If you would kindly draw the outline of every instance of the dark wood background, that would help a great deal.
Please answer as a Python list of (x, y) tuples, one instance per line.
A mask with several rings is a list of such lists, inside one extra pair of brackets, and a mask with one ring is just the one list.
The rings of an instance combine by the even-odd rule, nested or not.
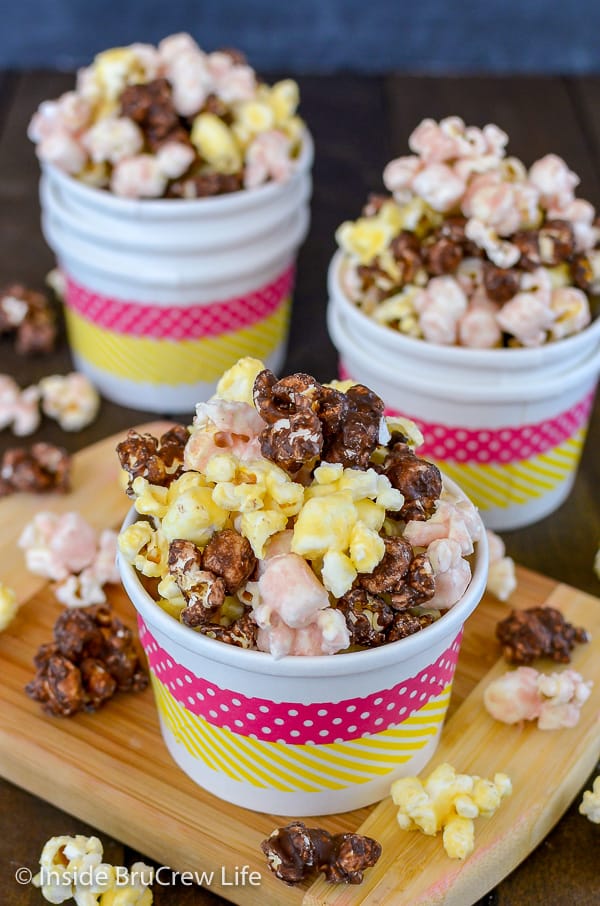
[[(326, 381), (336, 373), (336, 355), (325, 328), (326, 269), (334, 249), (333, 233), (341, 221), (356, 216), (368, 192), (380, 189), (383, 165), (395, 155), (407, 153), (407, 137), (421, 117), (459, 114), (470, 124), (498, 123), (510, 136), (509, 152), (529, 163), (551, 151), (561, 155), (581, 177), (579, 194), (600, 207), (600, 79), (524, 78), (476, 78), (309, 76), (300, 78), (303, 114), (313, 134), (316, 147), (311, 232), (300, 254), (288, 359), (284, 372), (302, 369)], [(38, 164), (25, 134), (28, 120), (40, 101), (72, 88), (73, 76), (42, 72), (16, 74), (0, 72), (0, 286), (17, 280), (39, 289), (54, 262), (39, 229)], [(555, 514), (528, 528), (504, 534), (509, 552), (519, 563), (599, 596), (600, 584), (592, 568), (600, 536), (600, 406), (597, 400), (577, 480), (570, 498)], [(550, 835), (527, 860), (481, 902), (493, 906), (591, 906), (600, 902), (600, 877), (596, 868), (600, 829), (578, 814), (579, 797)], [(92, 832), (90, 828), (4, 781), (0, 781), (0, 905), (27, 906), (43, 902), (38, 891), (15, 884), (14, 872), (21, 864), (35, 869), (42, 845), (50, 835)], [(148, 411), (126, 409), (104, 400), (98, 421), (80, 433), (69, 435), (47, 420), (34, 437), (62, 444), (75, 451), (98, 439), (148, 419)], [(23, 387), (50, 373), (65, 373), (72, 367), (64, 334), (56, 352), (48, 357), (18, 358), (8, 337), (0, 339), (1, 373), (10, 373)], [(198, 906), (225, 902), (208, 891), (182, 887), (155, 889), (156, 906)], [(140, 855), (101, 835), (108, 860), (128, 865)], [(0, 452), (16, 442), (8, 430), (0, 433)]]

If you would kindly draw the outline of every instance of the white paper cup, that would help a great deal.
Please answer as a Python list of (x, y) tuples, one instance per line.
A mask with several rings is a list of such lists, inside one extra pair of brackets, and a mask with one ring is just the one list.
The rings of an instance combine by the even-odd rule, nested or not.
[[(597, 321), (579, 336), (536, 350), (477, 350), (443, 347), (406, 337), (375, 324), (334, 287), (334, 272), (330, 276), (331, 295), (328, 310), (328, 329), (340, 356), (340, 374), (369, 386), (384, 399), (387, 413), (408, 416), (418, 424), (426, 440), (418, 453), (433, 461), (458, 482), (478, 508), (487, 527), (504, 531), (528, 525), (553, 512), (566, 498), (572, 488), (588, 424), (600, 367), (600, 334)], [(569, 360), (562, 357), (536, 368), (527, 353), (555, 352), (563, 343), (579, 353)], [(530, 366), (523, 366), (517, 354), (523, 353)], [(388, 346), (379, 341), (379, 331), (385, 333)], [(448, 363), (455, 353), (459, 361)]]
[(122, 404), (157, 412), (180, 413), (192, 411), (196, 401), (210, 397), (221, 374), (242, 356), (253, 355), (277, 371), (285, 357), (296, 254), (308, 230), (311, 187), (312, 142), (307, 132), (297, 168), (289, 181), (212, 198), (141, 200), (124, 199), (86, 185), (45, 164), (40, 187), (43, 232), (68, 280), (65, 307), (68, 335), (76, 366), (90, 377), (106, 397)]
[[(434, 624), (402, 640), (366, 651), (319, 657), (290, 656), (277, 661), (268, 653), (244, 650), (206, 637), (176, 621), (161, 609), (145, 591), (133, 567), (118, 556), (122, 582), (137, 611), (141, 642), (146, 652), (164, 740), (175, 762), (199, 785), (223, 799), (257, 811), (294, 816), (330, 814), (366, 806), (386, 796), (394, 779), (421, 772), (435, 751), (448, 705), (464, 622), (478, 604), (485, 589), (488, 560), (487, 545), (484, 534), (475, 547), (473, 578), (463, 598)], [(123, 527), (140, 517), (132, 508)]]

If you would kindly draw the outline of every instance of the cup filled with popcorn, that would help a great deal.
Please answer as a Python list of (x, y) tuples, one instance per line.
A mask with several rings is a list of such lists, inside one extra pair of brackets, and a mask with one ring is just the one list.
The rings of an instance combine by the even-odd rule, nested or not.
[(42, 166), (41, 197), (43, 232), (66, 278), (65, 312), (69, 339), (78, 369), (86, 373), (106, 396), (119, 403), (164, 413), (191, 412), (197, 400), (210, 397), (223, 370), (245, 355), (261, 356), (271, 368), (278, 368), (284, 359), (296, 255), (308, 229), (312, 148), (310, 135), (297, 113), (299, 86), (289, 78), (270, 86), (260, 81), (241, 53), (230, 50), (205, 53), (190, 35), (178, 34), (165, 38), (158, 46), (134, 44), (101, 52), (89, 67), (79, 71), (75, 89), (40, 105), (28, 128)]
[(496, 126), (468, 127), (456, 116), (438, 122), (426, 118), (409, 137), (410, 155), (389, 162), (382, 177), (389, 194), (371, 196), (358, 220), (341, 224), (336, 235), (339, 247), (329, 270), (329, 330), (340, 355), (341, 374), (366, 382), (385, 400), (387, 411), (414, 418), (425, 436), (424, 452), (467, 491), (489, 528), (508, 529), (530, 524), (555, 510), (570, 492), (585, 435), (600, 367), (600, 228), (592, 204), (574, 196), (579, 179), (561, 158), (550, 153), (529, 167), (506, 153), (507, 135)]
[(244, 358), (224, 374), (212, 399), (198, 404), (192, 428), (174, 427), (160, 438), (130, 432), (117, 449), (134, 504), (118, 538), (121, 580), (138, 612), (140, 638), (146, 652), (164, 739), (175, 761), (194, 781), (222, 798), (248, 808), (285, 815), (335, 813), (383, 799), (393, 779), (420, 771), (435, 751), (447, 709), (464, 623), (482, 597), (487, 573), (487, 545), (479, 514), (457, 485), (413, 451), (423, 438), (408, 419), (385, 419), (383, 401), (365, 386), (351, 382), (322, 384), (303, 372), (279, 379), (257, 359)]

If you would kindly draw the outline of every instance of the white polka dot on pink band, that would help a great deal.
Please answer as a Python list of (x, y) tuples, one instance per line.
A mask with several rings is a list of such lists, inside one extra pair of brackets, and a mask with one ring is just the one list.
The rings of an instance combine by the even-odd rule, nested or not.
[[(480, 429), (467, 428), (424, 421), (410, 413), (400, 411), (387, 407), (385, 411), (388, 416), (402, 416), (415, 422), (423, 434), (425, 439), (418, 452), (420, 456), (460, 463), (507, 464), (518, 462), (549, 452), (574, 436), (588, 421), (594, 398), (593, 390), (575, 405), (551, 419), (527, 425)], [(340, 365), (339, 372), (342, 379), (350, 378), (348, 372)]]
[(459, 653), (462, 630), (436, 661), (412, 677), (391, 688), (366, 696), (332, 703), (327, 701), (308, 704), (293, 702), (274, 702), (266, 699), (250, 698), (239, 692), (221, 688), (197, 676), (176, 662), (156, 641), (143, 621), (138, 617), (140, 640), (148, 658), (150, 669), (177, 701), (193, 714), (200, 716), (210, 723), (241, 735), (298, 745), (348, 741), (396, 727), (438, 695), (452, 682)]
[(251, 326), (267, 318), (281, 306), (291, 293), (294, 277), (294, 267), (289, 267), (271, 282), (243, 296), (203, 304), (175, 305), (163, 306), (109, 297), (87, 289), (67, 275), (66, 305), (78, 314), (97, 326), (123, 335), (156, 339), (189, 340), (207, 337), (216, 337)]

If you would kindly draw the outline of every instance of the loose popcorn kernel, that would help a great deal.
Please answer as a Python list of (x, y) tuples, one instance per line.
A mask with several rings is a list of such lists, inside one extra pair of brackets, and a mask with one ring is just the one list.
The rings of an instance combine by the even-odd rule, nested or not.
[(229, 517), (229, 512), (214, 502), (212, 489), (207, 487), (192, 487), (177, 496), (176, 500), (170, 505), (162, 520), (162, 531), (168, 542), (180, 537), (193, 542), (200, 546), (204, 546), (210, 539), (213, 534), (224, 527)]
[(516, 671), (509, 672), (491, 682), (484, 691), (484, 704), (487, 710), (494, 719), (510, 724), (518, 723), (523, 720), (537, 720), (538, 730), (551, 730), (575, 727), (579, 720), (581, 707), (588, 700), (593, 685), (592, 681), (585, 681), (580, 674), (572, 670), (547, 675), (529, 667), (519, 667)]
[(6, 629), (15, 617), (19, 607), (17, 599), (16, 592), (0, 580), (0, 632)]
[(42, 410), (48, 416), (57, 420), (61, 428), (66, 431), (79, 431), (91, 423), (96, 417), (100, 404), (99, 394), (86, 376), (77, 372), (73, 372), (65, 376), (55, 375), (44, 378), (39, 382)]
[(586, 816), (592, 823), (600, 824), (600, 777), (596, 777), (593, 784), (592, 791), (588, 790), (584, 791), (582, 801), (579, 806), (579, 813)]
[(393, 783), (391, 789), (392, 801), (399, 807), (397, 818), (400, 827), (406, 830), (418, 828), (427, 835), (435, 835), (443, 829), (443, 845), (449, 857), (463, 859), (474, 850), (474, 819), (480, 815), (491, 816), (503, 798), (511, 793), (512, 788), (509, 777), (500, 773), (496, 774), (493, 781), (485, 780), (475, 775), (457, 774), (451, 765), (443, 762), (423, 782), (417, 777), (402, 778)]

